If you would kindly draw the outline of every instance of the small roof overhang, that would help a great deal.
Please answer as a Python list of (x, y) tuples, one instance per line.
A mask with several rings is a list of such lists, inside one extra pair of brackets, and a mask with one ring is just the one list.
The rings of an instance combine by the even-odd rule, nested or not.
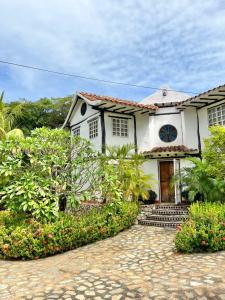
[(207, 91), (196, 96), (189, 98), (188, 99), (177, 104), (177, 109), (182, 110), (183, 110), (189, 107), (194, 107), (198, 109), (207, 106), (211, 104), (217, 103), (221, 101), (225, 100), (225, 84), (212, 89)]
[(161, 157), (172, 157), (181, 156), (196, 155), (200, 152), (199, 151), (198, 149), (192, 149), (187, 147), (183, 145), (179, 145), (177, 146), (171, 146), (159, 147), (155, 147), (148, 151), (144, 151), (143, 154), (144, 156), (148, 158)]

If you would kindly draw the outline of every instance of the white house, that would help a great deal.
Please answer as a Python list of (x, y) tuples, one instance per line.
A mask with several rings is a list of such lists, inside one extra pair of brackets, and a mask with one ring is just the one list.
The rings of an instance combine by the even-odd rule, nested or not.
[(203, 145), (203, 141), (209, 134), (208, 126), (216, 124), (225, 125), (225, 85), (210, 90), (193, 97), (186, 94), (174, 91), (168, 88), (163, 88), (139, 102), (129, 101), (106, 96), (100, 96), (93, 94), (82, 92), (78, 92), (75, 96), (69, 112), (64, 124), (64, 127), (68, 126), (74, 135), (79, 135), (85, 138), (90, 139), (96, 150), (104, 152), (106, 146), (112, 145), (135, 144), (137, 151), (144, 153), (146, 160), (144, 164), (144, 169), (147, 174), (152, 174), (155, 180), (153, 188), (157, 195), (158, 200), (163, 203), (168, 202), (178, 203), (181, 202), (181, 193), (177, 185), (171, 192), (170, 184), (170, 180), (173, 174), (189, 163), (185, 158), (193, 156), (201, 157), (201, 153)]

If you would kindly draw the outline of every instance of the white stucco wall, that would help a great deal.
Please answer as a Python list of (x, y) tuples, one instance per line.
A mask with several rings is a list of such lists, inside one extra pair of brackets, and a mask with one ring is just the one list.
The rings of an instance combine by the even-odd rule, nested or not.
[(141, 152), (150, 150), (151, 146), (151, 139), (149, 127), (149, 114), (143, 114), (145, 115), (137, 114), (136, 119), (137, 138), (137, 140), (138, 150)]
[(87, 106), (87, 110), (84, 116), (82, 116), (80, 112), (81, 106), (84, 101), (80, 100), (79, 100), (76, 105), (71, 117), (70, 127), (71, 126), (73, 126), (73, 128), (80, 127), (80, 136), (89, 140), (89, 121), (93, 118), (99, 117), (98, 118), (98, 136), (90, 140), (93, 146), (97, 151), (101, 151), (102, 144), (102, 140), (101, 135), (102, 137), (101, 126), (101, 122), (99, 114), (99, 112), (95, 110), (88, 105)]
[[(105, 112), (104, 114), (105, 118), (105, 122), (106, 140), (106, 146), (110, 146), (114, 145), (116, 146), (120, 146), (128, 144), (134, 144), (134, 120), (132, 116), (125, 115), (121, 114), (117, 114), (109, 112)], [(122, 118), (126, 118), (128, 121), (128, 137), (114, 136), (112, 131), (113, 127), (112, 126), (112, 122), (113, 116), (117, 118), (121, 117)]]
[(182, 125), (183, 131), (183, 144), (189, 148), (196, 149), (198, 149), (198, 137), (197, 130), (198, 132), (197, 125), (197, 113), (195, 108), (188, 108), (181, 112)]
[[(150, 143), (150, 148), (157, 147), (173, 146), (177, 145), (181, 145), (184, 143), (183, 138), (182, 126), (181, 119), (181, 114), (173, 107), (169, 108), (162, 108), (158, 110), (156, 115), (153, 115), (149, 117), (150, 121), (149, 123)], [(175, 126), (177, 130), (177, 137), (175, 141), (169, 143), (165, 142), (162, 141), (159, 136), (159, 131), (162, 126), (169, 124)], [(173, 113), (175, 112), (176, 114)]]
[(151, 186), (151, 188), (157, 195), (157, 199), (159, 199), (159, 193), (160, 185), (159, 181), (158, 164), (158, 160), (156, 159), (152, 160), (148, 159), (150, 160), (146, 160), (143, 165), (143, 169), (146, 175), (151, 175), (151, 178), (149, 182)]

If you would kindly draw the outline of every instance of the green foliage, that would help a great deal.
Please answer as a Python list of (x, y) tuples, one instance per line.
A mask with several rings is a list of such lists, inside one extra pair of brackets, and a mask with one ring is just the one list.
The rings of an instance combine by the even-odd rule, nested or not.
[(4, 96), (4, 92), (2, 92), (0, 98), (0, 140), (3, 140), (7, 138), (15, 137), (19, 137), (19, 138), (23, 137), (23, 133), (22, 130), (18, 129), (13, 129), (11, 128), (15, 128), (15, 123), (22, 114), (23, 110), (23, 103), (19, 103), (15, 105), (9, 110), (9, 108), (3, 101)]
[(211, 177), (208, 172), (208, 165), (206, 162), (196, 158), (191, 158), (188, 160), (192, 162), (192, 166), (184, 168), (181, 173), (181, 177), (183, 189), (188, 190), (188, 199), (193, 202), (196, 198), (200, 198), (199, 200), (209, 201), (213, 202), (214, 201), (223, 201), (225, 198), (225, 184), (224, 180)]
[(203, 158), (207, 165), (207, 170), (208, 174), (214, 178), (218, 178), (220, 180), (224, 180), (225, 176), (225, 127), (221, 126), (214, 126), (209, 128), (211, 133), (210, 137), (205, 140), (205, 147), (203, 153)]
[(179, 251), (188, 253), (210, 251), (215, 252), (213, 251), (225, 250), (225, 204), (215, 203), (206, 203), (202, 204), (196, 203), (191, 205), (189, 213), (189, 220), (179, 227), (176, 235), (175, 242), (176, 247)]
[(119, 204), (111, 203), (105, 206), (99, 211), (95, 209), (84, 215), (68, 215), (61, 213), (54, 223), (40, 223), (23, 215), (13, 215), (5, 211), (0, 213), (0, 257), (7, 259), (34, 259), (48, 256), (63, 252), (112, 236), (129, 227), (134, 223), (138, 213), (138, 206), (134, 203), (128, 202), (124, 202)]
[[(197, 200), (208, 201), (212, 202), (217, 201), (217, 202), (224, 201), (225, 197), (225, 128), (221, 126), (214, 126), (210, 128), (211, 133), (210, 137), (205, 140), (205, 146), (202, 155), (202, 160), (195, 158), (187, 159), (193, 164), (189, 167), (185, 167), (181, 172), (181, 181), (183, 192), (188, 192), (188, 199), (191, 201)], [(175, 182), (180, 181), (180, 174), (176, 174), (173, 181)]]
[(8, 104), (8, 110), (11, 111), (16, 107), (22, 103), (23, 103), (23, 112), (20, 116), (15, 122), (15, 126), (19, 128), (27, 135), (29, 135), (31, 131), (36, 128), (45, 127), (52, 128), (52, 129), (61, 127), (64, 122), (72, 101), (72, 96), (69, 96), (61, 98), (42, 98), (36, 101), (30, 101), (24, 100), (12, 102)]
[[(0, 196), (1, 202), (7, 208), (16, 213), (25, 212), (39, 220), (50, 221), (54, 219), (58, 213), (59, 209), (59, 203), (61, 199), (66, 199), (72, 207), (76, 205), (86, 190), (92, 188), (92, 183), (95, 182), (95, 163), (93, 163), (93, 158), (95, 154), (91, 148), (89, 142), (78, 137), (71, 138), (70, 133), (58, 129), (50, 130), (46, 128), (40, 128), (33, 131), (30, 137), (19, 139), (11, 138), (0, 143), (0, 174), (1, 178), (0, 185), (1, 189)], [(89, 183), (88, 188), (84, 186)]]
[[(150, 186), (149, 182), (152, 176), (145, 175), (142, 168), (144, 160), (142, 154), (134, 154), (134, 145), (124, 145), (120, 147), (113, 146), (107, 148), (107, 153), (102, 164), (102, 173), (104, 174), (103, 178), (106, 179), (106, 184), (110, 185), (113, 181), (111, 193), (115, 189), (119, 194), (117, 195), (118, 198), (122, 198), (127, 200), (131, 198), (136, 201), (137, 201), (140, 196), (144, 199), (148, 199), (148, 190)], [(115, 194), (114, 193), (113, 197), (117, 196)], [(108, 183), (109, 176), (111, 176)]]

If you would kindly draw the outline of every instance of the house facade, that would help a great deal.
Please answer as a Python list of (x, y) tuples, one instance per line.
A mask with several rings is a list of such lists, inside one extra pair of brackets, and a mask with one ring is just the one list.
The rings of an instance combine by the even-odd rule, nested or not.
[(134, 144), (137, 151), (143, 153), (145, 157), (145, 162), (143, 167), (146, 174), (151, 174), (153, 178), (152, 188), (157, 195), (157, 200), (163, 203), (174, 203), (178, 204), (182, 201), (181, 192), (178, 184), (171, 188), (170, 183), (171, 179), (175, 173), (179, 173), (181, 169), (191, 163), (185, 158), (193, 156), (200, 157), (204, 145), (203, 140), (209, 136), (209, 126), (219, 124), (225, 126), (225, 85), (210, 90), (193, 97), (189, 95), (171, 90), (170, 88), (163, 88), (139, 102), (124, 100), (107, 96), (100, 96), (93, 94), (83, 92), (79, 92), (75, 94), (73, 102), (64, 124), (64, 127), (69, 127), (73, 135), (78, 135), (91, 141), (93, 146), (96, 150), (104, 153), (107, 146), (117, 145)]

